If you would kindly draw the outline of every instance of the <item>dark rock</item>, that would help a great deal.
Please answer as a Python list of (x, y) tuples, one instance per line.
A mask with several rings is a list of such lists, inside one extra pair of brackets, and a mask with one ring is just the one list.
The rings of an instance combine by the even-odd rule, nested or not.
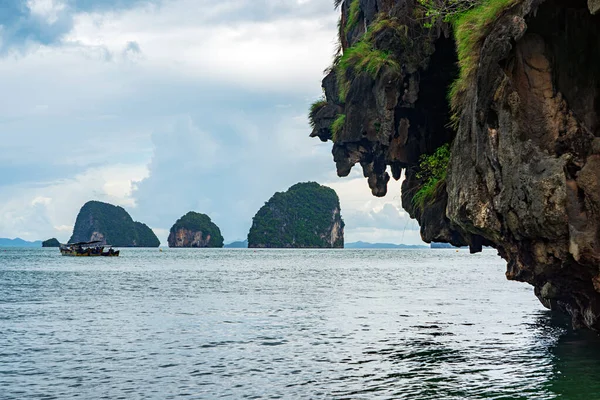
[(315, 125), (310, 137), (319, 137), (323, 143), (332, 138), (331, 126), (339, 113), (339, 106), (332, 103), (328, 103), (320, 108), (315, 114)]
[(335, 71), (331, 70), (325, 77), (322, 82), (322, 88), (325, 95), (326, 101), (330, 103), (340, 105), (338, 97), (339, 89), (336, 75)]
[(60, 247), (61, 244), (60, 243), (56, 238), (52, 238), (42, 242), (42, 247), (54, 247), (52, 248)]

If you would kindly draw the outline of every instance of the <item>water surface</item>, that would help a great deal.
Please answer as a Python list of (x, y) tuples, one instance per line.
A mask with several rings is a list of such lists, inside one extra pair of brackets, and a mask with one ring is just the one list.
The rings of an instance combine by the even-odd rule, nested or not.
[(565, 322), (555, 320), (539, 303), (528, 286), (504, 280), (505, 265), (492, 250), (473, 256), (462, 250), (190, 250), (124, 249), (120, 258), (62, 258), (56, 249), (0, 249), (0, 399), (149, 399), (202, 398), (477, 399), (600, 399), (600, 343), (594, 334), (567, 331)]

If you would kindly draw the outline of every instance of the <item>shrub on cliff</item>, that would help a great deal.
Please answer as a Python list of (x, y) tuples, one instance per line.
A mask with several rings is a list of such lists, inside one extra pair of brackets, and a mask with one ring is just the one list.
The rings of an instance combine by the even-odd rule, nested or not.
[(427, 202), (435, 198), (435, 194), (445, 184), (450, 155), (450, 144), (445, 144), (437, 149), (432, 155), (422, 155), (420, 158), (419, 172), (417, 174), (417, 178), (422, 179), (424, 183), (413, 197), (412, 201), (414, 205), (422, 210), (426, 207)]
[(327, 105), (327, 101), (323, 98), (320, 99), (311, 104), (309, 114), (309, 122), (310, 126), (314, 129), (316, 125), (316, 120), (315, 122), (316, 115), (321, 109)]
[(287, 192), (278, 192), (259, 210), (253, 219), (253, 223), (248, 235), (248, 247), (289, 248), (320, 248), (343, 247), (343, 230), (344, 224), (340, 214), (340, 206), (338, 197), (334, 190), (314, 182), (294, 184)]

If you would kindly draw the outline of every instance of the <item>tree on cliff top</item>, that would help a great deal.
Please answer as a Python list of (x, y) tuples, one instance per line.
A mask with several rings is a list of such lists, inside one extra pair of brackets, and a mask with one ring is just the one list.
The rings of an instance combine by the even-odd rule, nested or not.
[(341, 218), (339, 198), (334, 190), (314, 182), (294, 184), (287, 192), (277, 192), (257, 213), (253, 219), (253, 223), (248, 236), (249, 247), (268, 247), (272, 248), (307, 247), (321, 248), (334, 247), (343, 247), (343, 237), (342, 233), (332, 247), (329, 241), (333, 224), (338, 223), (341, 229), (345, 226)]
[(176, 221), (176, 223), (170, 228), (170, 234), (175, 234), (178, 230), (183, 229), (194, 232), (202, 232), (204, 237), (210, 234), (210, 239), (207, 247), (223, 247), (224, 239), (218, 226), (214, 223), (208, 215), (191, 211)]

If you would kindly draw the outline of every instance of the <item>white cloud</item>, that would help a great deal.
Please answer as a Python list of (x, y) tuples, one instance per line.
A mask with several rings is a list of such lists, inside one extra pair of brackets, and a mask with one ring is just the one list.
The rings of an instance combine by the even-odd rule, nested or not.
[(88, 170), (71, 178), (45, 184), (31, 185), (16, 185), (0, 192), (0, 237), (12, 237), (19, 236), (24, 239), (33, 240), (44, 239), (55, 236), (64, 242), (70, 237), (77, 214), (82, 205), (89, 200), (94, 199), (108, 202), (126, 207), (130, 211), (134, 210), (135, 202), (131, 195), (131, 188), (132, 182), (142, 179), (148, 174), (145, 166), (135, 165), (114, 165), (107, 167)]
[(135, 219), (150, 224), (163, 242), (172, 223), (187, 211), (207, 212), (221, 228), (227, 241), (245, 238), (255, 212), (275, 193), (301, 181), (328, 182), (340, 195), (348, 241), (360, 240), (396, 242), (416, 232), (400, 206), (400, 185), (390, 183), (390, 194), (384, 200), (372, 197), (364, 179), (357, 174), (345, 180), (336, 179), (330, 145), (308, 138), (307, 109), (309, 103), (321, 94), (320, 83), (323, 69), (329, 65), (334, 47), (337, 14), (330, 3), (319, 0), (178, 0), (158, 2), (117, 11), (74, 12), (73, 3), (56, 0), (28, 0), (29, 9), (48, 24), (64, 22), (65, 35), (58, 29), (51, 45), (39, 45), (22, 54), (11, 54), (0, 59), (0, 220), (0, 236), (39, 239), (57, 235), (61, 240), (67, 240), (79, 209), (87, 200), (96, 199), (125, 206)]
[(392, 180), (388, 185), (388, 193), (386, 197), (379, 198), (372, 195), (366, 181), (358, 171), (355, 171), (347, 178), (326, 183), (324, 184), (334, 189), (339, 196), (342, 210), (342, 215), (346, 224), (345, 237), (347, 242), (362, 241), (413, 244), (422, 244), (420, 237), (418, 224), (413, 220), (409, 216), (401, 207), (401, 196), (400, 192), (402, 181), (397, 182)]
[[(279, 14), (275, 13), (269, 18), (240, 18), (239, 14), (250, 12), (251, 3), (242, 1), (230, 1), (215, 3), (211, 1), (181, 1), (164, 2), (160, 7), (150, 5), (121, 13), (83, 13), (76, 16), (74, 29), (66, 36), (65, 41), (72, 44), (106, 48), (113, 54), (119, 54), (132, 42), (136, 43), (142, 50), (146, 67), (179, 77), (183, 74), (189, 79), (208, 79), (239, 85), (251, 90), (285, 92), (292, 90), (311, 94), (317, 86), (323, 70), (330, 62), (335, 45), (334, 41), (337, 16), (330, 4), (325, 8), (315, 0), (294, 6), (294, 2), (280, 2), (284, 7), (274, 2), (266, 2), (271, 9), (283, 8)], [(308, 13), (304, 10), (319, 10)], [(257, 10), (263, 4), (256, 4)]]
[(328, 148), (310, 140), (307, 135), (306, 121), (295, 118), (296, 109), (275, 112), (274, 104), (255, 113), (244, 113), (231, 111), (231, 118), (213, 126), (210, 130), (200, 127), (201, 121), (190, 116), (182, 117), (169, 128), (153, 133), (155, 151), (149, 169), (149, 177), (138, 184), (134, 195), (138, 203), (141, 217), (155, 228), (168, 229), (176, 220), (188, 211), (207, 213), (221, 229), (226, 241), (244, 239), (250, 227), (254, 213), (277, 191), (282, 191), (298, 181), (321, 180), (334, 175)]
[(37, 16), (43, 19), (50, 25), (51, 25), (57, 22), (59, 18), (59, 14), (65, 10), (66, 6), (63, 2), (56, 0), (28, 0), (27, 5), (33, 15)]

